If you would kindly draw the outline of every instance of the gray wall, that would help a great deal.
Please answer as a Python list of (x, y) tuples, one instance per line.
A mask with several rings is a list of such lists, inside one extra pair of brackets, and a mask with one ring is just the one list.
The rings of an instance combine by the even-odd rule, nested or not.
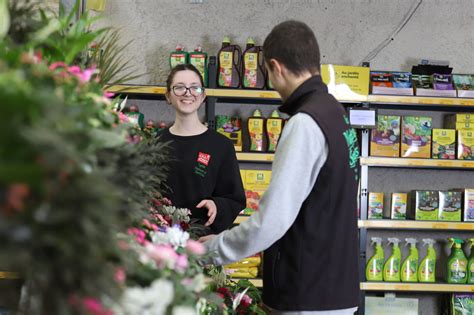
[(412, 9), (421, 2), (413, 16), (386, 47), (371, 61), (372, 68), (382, 70), (410, 70), (412, 65), (422, 58), (449, 60), (456, 72), (474, 73), (474, 58), (472, 52), (474, 48), (474, 0), (466, 0), (288, 0), (200, 0), (202, 4), (192, 4), (198, 0), (108, 0), (106, 11), (107, 20), (101, 23), (112, 25), (123, 29), (122, 39), (125, 42), (133, 39), (134, 43), (126, 51), (127, 56), (132, 57), (138, 72), (149, 73), (134, 81), (141, 84), (163, 84), (168, 71), (168, 55), (178, 42), (191, 50), (197, 44), (202, 44), (204, 49), (212, 55), (217, 53), (223, 36), (228, 35), (237, 44), (244, 46), (248, 36), (254, 37), (257, 43), (261, 43), (274, 25), (288, 19), (297, 19), (306, 22), (315, 32), (321, 48), (322, 63), (357, 65), (382, 42), (391, 36)]

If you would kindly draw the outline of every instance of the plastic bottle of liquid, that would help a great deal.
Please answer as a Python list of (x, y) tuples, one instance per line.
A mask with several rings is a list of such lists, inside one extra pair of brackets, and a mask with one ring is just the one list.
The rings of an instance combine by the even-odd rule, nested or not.
[(401, 251), (399, 245), (400, 240), (397, 238), (388, 238), (388, 244), (393, 244), (392, 253), (391, 255), (385, 263), (383, 271), (383, 277), (384, 281), (391, 282), (400, 282), (400, 271)]
[(382, 247), (382, 238), (378, 237), (371, 237), (371, 245), (375, 244), (374, 249), (374, 253), (367, 263), (366, 268), (366, 277), (367, 281), (383, 281), (383, 275), (384, 255), (384, 251)]
[(175, 51), (171, 52), (169, 62), (170, 60), (170, 68), (172, 69), (176, 66), (180, 64), (184, 64), (188, 63), (188, 52), (185, 51), (183, 46), (181, 45), (177, 45)]
[(265, 87), (266, 79), (266, 71), (264, 66), (263, 51), (262, 46), (255, 46), (255, 42), (252, 38), (248, 38), (246, 48), (242, 55), (242, 87), (252, 89), (262, 89)]
[(474, 238), (472, 238), (468, 239), (469, 242), (470, 254), (468, 262), (467, 273), (467, 283), (469, 284), (473, 284), (474, 282), (474, 248), (473, 250), (474, 242)]
[(217, 86), (227, 88), (237, 88), (240, 86), (241, 60), (241, 50), (239, 46), (235, 45), (231, 45), (229, 37), (224, 37), (221, 48), (218, 53), (218, 73)]
[(427, 252), (426, 256), (422, 260), (419, 267), (418, 272), (418, 278), (419, 282), (430, 282), (434, 283), (436, 279), (436, 252), (433, 246), (436, 243), (434, 239), (428, 239), (422, 239), (424, 246), (428, 245)]
[(250, 151), (255, 152), (263, 152), (265, 147), (264, 144), (264, 119), (261, 114), (260, 110), (256, 109), (251, 117), (249, 117), (248, 122), (248, 128), (250, 140)]
[(277, 110), (274, 110), (269, 118), (267, 118), (266, 124), (266, 128), (268, 143), (268, 152), (275, 152), (280, 137), (283, 129), (283, 125), (284, 121), (280, 116)]
[(468, 262), (462, 248), (463, 240), (456, 238), (449, 238), (450, 245), (451, 249), (451, 254), (448, 258), (447, 267), (447, 283), (464, 284), (467, 282), (467, 266)]
[(198, 69), (202, 77), (204, 82), (204, 86), (206, 86), (207, 88), (208, 76), (207, 58), (208, 59), (207, 53), (202, 51), (202, 47), (199, 45), (195, 48), (194, 52), (190, 52), (189, 55), (189, 62)]
[(401, 272), (401, 282), (418, 282), (418, 263), (419, 257), (418, 250), (416, 246), (417, 240), (413, 238), (406, 238), (406, 246), (410, 245), (409, 255), (404, 261), (402, 265)]

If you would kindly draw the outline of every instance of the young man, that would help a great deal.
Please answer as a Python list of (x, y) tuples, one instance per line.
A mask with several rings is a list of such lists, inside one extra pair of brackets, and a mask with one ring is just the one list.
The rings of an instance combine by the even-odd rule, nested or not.
[(314, 33), (306, 24), (296, 21), (287, 21), (276, 26), (267, 37), (264, 43), (264, 55), (271, 82), (281, 96), (284, 103), (279, 109), (291, 117), (284, 130), (276, 152), (270, 186), (261, 201), (259, 212), (254, 213), (249, 219), (233, 229), (203, 239), (209, 251), (216, 253), (215, 264), (225, 264), (234, 262), (264, 250), (263, 283), (263, 298), (265, 303), (274, 310), (273, 314), (353, 314), (357, 309), (359, 294), (357, 208), (358, 165), (359, 151), (355, 132), (349, 125), (344, 108), (329, 93), (320, 76), (320, 52)]

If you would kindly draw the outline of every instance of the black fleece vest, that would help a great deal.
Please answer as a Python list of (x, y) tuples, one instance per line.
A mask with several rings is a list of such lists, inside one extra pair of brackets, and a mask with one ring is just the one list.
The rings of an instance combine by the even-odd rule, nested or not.
[[(344, 108), (328, 91), (320, 76), (314, 76), (303, 83), (279, 109), (290, 115), (302, 112), (308, 114), (314, 119), (324, 133), (329, 149), (327, 160), (321, 169), (315, 184), (309, 195), (302, 205), (296, 220), (284, 236), (264, 252), (264, 277), (263, 300), (269, 306), (278, 310), (301, 311), (318, 311), (350, 308), (358, 305), (359, 297), (357, 203), (359, 168), (359, 151), (356, 133), (349, 125)], [(307, 141), (312, 141), (310, 134)]]

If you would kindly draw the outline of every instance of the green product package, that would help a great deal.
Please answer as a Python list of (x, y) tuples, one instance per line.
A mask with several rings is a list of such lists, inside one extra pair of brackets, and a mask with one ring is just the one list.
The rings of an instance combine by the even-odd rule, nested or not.
[(384, 255), (384, 251), (382, 247), (382, 239), (378, 237), (371, 237), (371, 244), (375, 245), (374, 248), (374, 254), (369, 260), (366, 266), (366, 277), (367, 281), (383, 281), (383, 275)]
[(393, 244), (392, 253), (391, 255), (385, 263), (383, 270), (383, 280), (387, 282), (400, 282), (400, 273), (401, 251), (399, 245), (400, 240), (397, 238), (388, 238), (388, 244)]
[(418, 282), (418, 261), (419, 257), (418, 250), (416, 246), (417, 240), (413, 238), (406, 238), (406, 245), (410, 244), (410, 248), (408, 257), (405, 260), (402, 265), (401, 272), (401, 282)]
[(450, 314), (455, 315), (459, 315), (474, 314), (474, 294), (462, 293), (454, 293), (452, 295), (450, 309)]
[(439, 191), (439, 209), (438, 213), (439, 213), (438, 219), (441, 221), (449, 221), (460, 222), (462, 214), (462, 192), (454, 191)]
[(448, 258), (447, 267), (447, 282), (451, 284), (465, 284), (467, 281), (467, 268), (468, 262), (466, 257), (462, 248), (463, 240), (456, 238), (449, 238), (450, 245), (451, 249), (451, 254)]
[(428, 245), (426, 256), (422, 260), (419, 266), (418, 271), (418, 282), (427, 282), (434, 283), (436, 279), (436, 252), (433, 245), (437, 242), (433, 239), (427, 239), (423, 239), (424, 246)]
[(439, 191), (413, 191), (414, 198), (412, 198), (413, 202), (413, 206), (411, 207), (410, 216), (408, 216), (412, 219), (426, 221), (438, 221), (439, 197)]

